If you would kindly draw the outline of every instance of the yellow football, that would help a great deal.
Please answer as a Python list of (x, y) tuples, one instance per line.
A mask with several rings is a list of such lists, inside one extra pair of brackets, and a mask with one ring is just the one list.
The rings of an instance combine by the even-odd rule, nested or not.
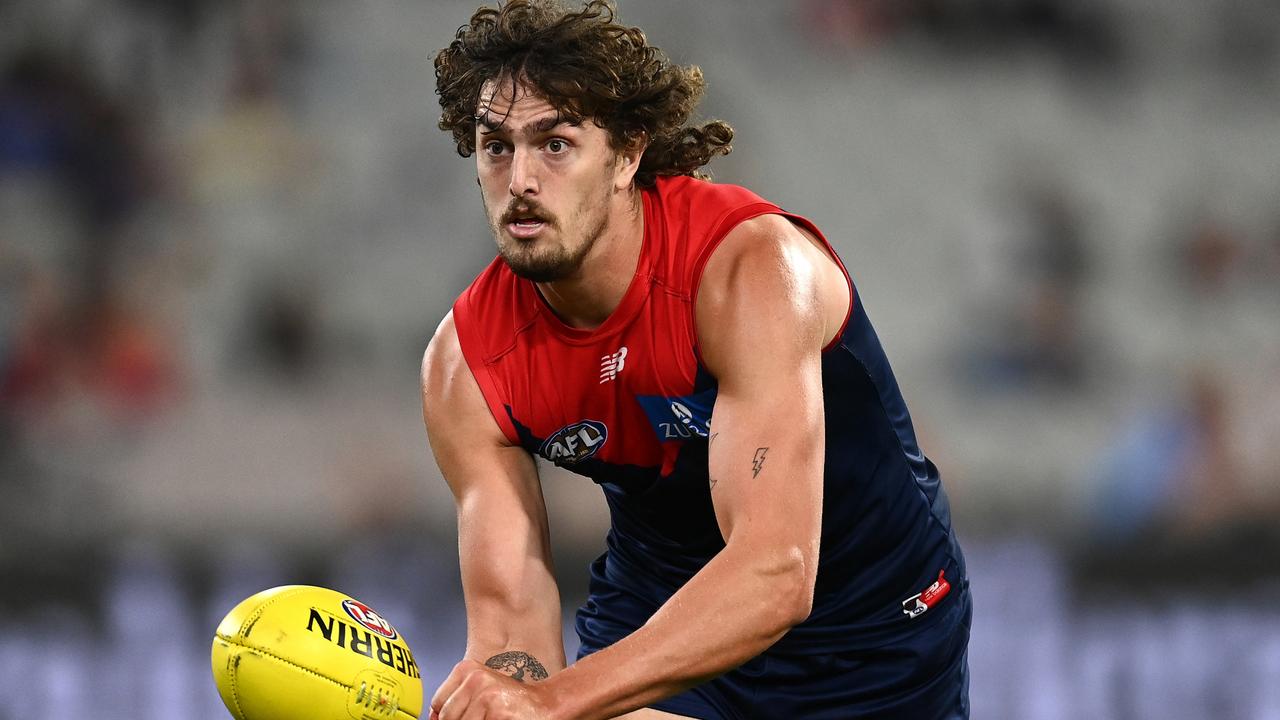
[(424, 699), (419, 669), (406, 642), (387, 620), (359, 601), (329, 589), (292, 584), (259, 592), (238, 604), (218, 625), (212, 647), (212, 670), (220, 696), (236, 720), (403, 720), (420, 716)]

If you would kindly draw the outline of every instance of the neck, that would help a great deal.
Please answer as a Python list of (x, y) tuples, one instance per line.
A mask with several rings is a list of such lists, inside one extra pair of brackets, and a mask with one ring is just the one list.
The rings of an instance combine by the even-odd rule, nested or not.
[(565, 324), (578, 329), (593, 329), (601, 325), (618, 306), (634, 278), (644, 238), (644, 217), (641, 191), (636, 189), (615, 194), (608, 222), (576, 273), (567, 278), (547, 283), (537, 283), (537, 287), (552, 310)]

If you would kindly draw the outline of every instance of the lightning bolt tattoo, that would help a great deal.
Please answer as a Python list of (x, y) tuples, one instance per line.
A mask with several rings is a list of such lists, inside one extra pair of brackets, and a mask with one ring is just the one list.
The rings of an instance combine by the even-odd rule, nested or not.
[(757, 477), (762, 470), (766, 455), (769, 449), (768, 447), (762, 447), (757, 449), (753, 460), (753, 478)]

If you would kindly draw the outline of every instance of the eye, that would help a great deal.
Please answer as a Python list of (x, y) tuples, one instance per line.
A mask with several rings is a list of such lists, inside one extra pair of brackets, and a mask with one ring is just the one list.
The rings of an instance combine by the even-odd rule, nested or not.
[(490, 141), (484, 144), (484, 149), (487, 154), (491, 156), (497, 156), (503, 154), (507, 148), (502, 142), (494, 141)]
[(553, 154), (558, 154), (567, 151), (569, 147), (568, 143), (562, 139), (557, 138), (553, 138), (546, 143), (546, 149)]

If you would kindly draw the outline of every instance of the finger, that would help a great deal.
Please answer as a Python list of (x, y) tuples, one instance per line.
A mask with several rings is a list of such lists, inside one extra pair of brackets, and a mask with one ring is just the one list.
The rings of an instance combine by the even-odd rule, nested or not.
[(470, 704), (470, 698), (465, 689), (459, 692), (456, 692), (445, 701), (441, 708), (439, 716), (440, 720), (473, 720), (474, 715), (465, 715)]
[[(484, 712), (480, 705), (473, 706), (476, 695), (485, 686), (485, 682), (492, 672), (482, 664), (472, 660), (464, 659), (456, 665), (450, 675), (437, 691), (432, 704), (438, 715), (440, 720), (460, 720), (464, 717), (470, 720), (474, 717), (482, 718)], [(481, 712), (479, 716), (473, 715), (477, 711)]]
[(437, 720), (443, 705), (458, 688), (469, 673), (470, 669), (465, 660), (454, 666), (450, 673), (433, 695), (430, 704), (432, 720)]
[(478, 695), (485, 685), (484, 672), (478, 668), (463, 669), (464, 680), (444, 702), (440, 711), (440, 720), (483, 720), (486, 715), (485, 704), (475, 702)]

